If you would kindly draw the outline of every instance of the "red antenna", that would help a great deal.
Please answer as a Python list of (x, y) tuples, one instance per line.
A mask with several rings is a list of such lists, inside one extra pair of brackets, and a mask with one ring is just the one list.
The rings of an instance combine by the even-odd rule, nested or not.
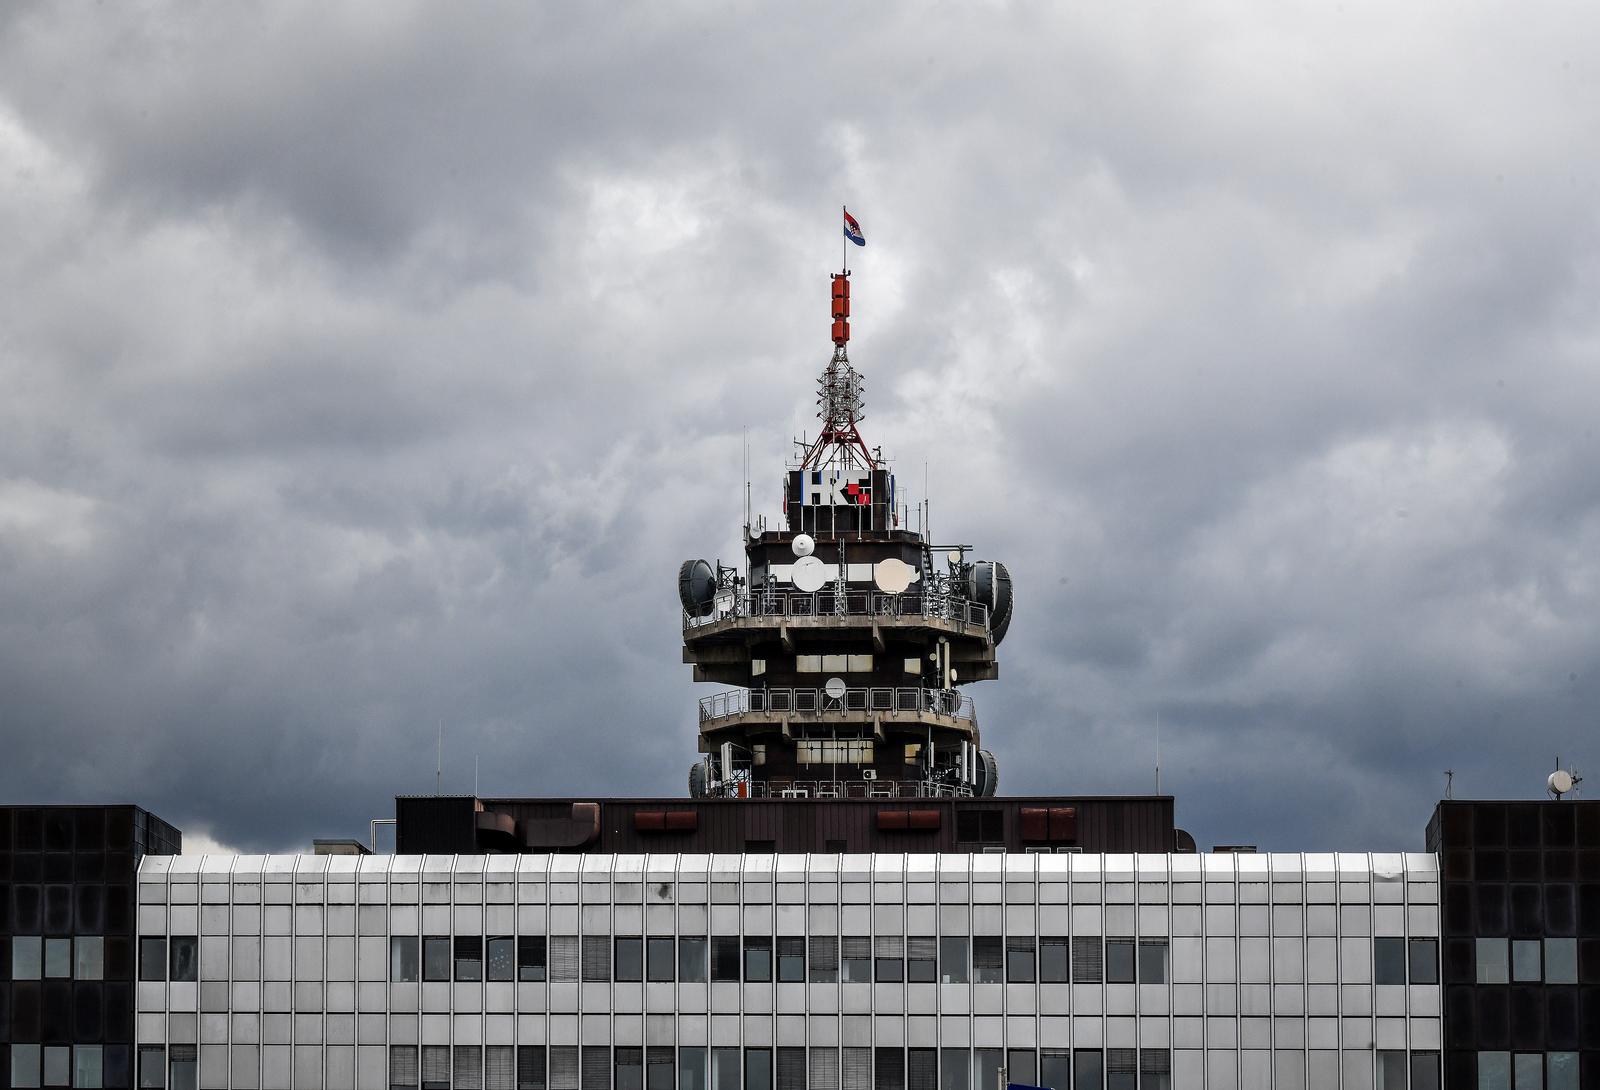
[(802, 463), (802, 469), (825, 464), (835, 452), (848, 462), (859, 460), (866, 469), (875, 470), (880, 467), (860, 435), (857, 424), (863, 417), (863, 378), (850, 364), (846, 348), (849, 338), (850, 296), (849, 270), (846, 266), (839, 274), (832, 274), (832, 338), (835, 346), (833, 356), (819, 381), (818, 405), (822, 428), (815, 442), (810, 446)]

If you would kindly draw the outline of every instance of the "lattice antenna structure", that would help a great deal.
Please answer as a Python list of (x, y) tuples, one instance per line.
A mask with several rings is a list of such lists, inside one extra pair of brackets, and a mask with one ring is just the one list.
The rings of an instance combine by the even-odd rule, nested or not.
[(849, 270), (831, 276), (834, 354), (818, 381), (818, 416), (822, 424), (820, 433), (805, 455), (800, 468), (812, 468), (836, 462), (871, 470), (879, 469), (879, 460), (867, 446), (859, 433), (858, 424), (864, 417), (864, 379), (851, 365), (847, 351), (850, 307)]

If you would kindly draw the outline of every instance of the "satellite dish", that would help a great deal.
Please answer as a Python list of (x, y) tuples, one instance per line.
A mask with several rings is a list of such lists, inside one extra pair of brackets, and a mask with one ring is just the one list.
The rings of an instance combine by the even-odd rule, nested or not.
[(947, 554), (947, 561), (953, 566), (957, 566), (961, 564), (963, 556), (962, 550), (957, 549), (951, 549)]
[(824, 685), (824, 692), (830, 699), (839, 700), (844, 697), (847, 687), (843, 679), (836, 677), (830, 677)]
[(970, 600), (984, 604), (989, 609), (989, 625), (992, 638), (997, 646), (1004, 638), (1012, 618), (1013, 600), (1012, 582), (1007, 568), (1000, 562), (982, 561), (973, 565), (967, 577), (967, 593)]
[(796, 588), (803, 592), (812, 593), (821, 589), (829, 581), (830, 569), (816, 556), (806, 556), (801, 558), (792, 566), (791, 579)]
[(700, 559), (687, 561), (681, 565), (678, 580), (680, 600), (683, 610), (691, 616), (707, 616), (712, 610), (717, 588), (716, 575), (708, 561)]
[(704, 760), (691, 765), (688, 778), (689, 794), (691, 798), (703, 798), (708, 796), (708, 778), (706, 766)]
[(873, 581), (880, 591), (889, 594), (898, 594), (904, 592), (909, 586), (916, 574), (916, 570), (900, 559), (890, 558), (877, 562), (873, 567)]
[(1558, 769), (1547, 778), (1548, 790), (1558, 798), (1571, 791), (1574, 785), (1574, 779), (1569, 771)]
[(792, 551), (796, 557), (807, 557), (813, 554), (815, 547), (815, 542), (810, 535), (802, 533), (795, 536), (791, 545)]

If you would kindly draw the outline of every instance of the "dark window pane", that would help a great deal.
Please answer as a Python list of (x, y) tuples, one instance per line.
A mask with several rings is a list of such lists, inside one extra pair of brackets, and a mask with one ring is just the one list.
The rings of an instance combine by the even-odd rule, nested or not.
[(1432, 938), (1412, 938), (1408, 942), (1409, 965), (1409, 979), (1411, 984), (1436, 984), (1438, 980), (1437, 940)]
[(1140, 939), (1138, 946), (1138, 979), (1140, 984), (1159, 984), (1167, 982), (1168, 942), (1164, 937), (1160, 939)]
[(622, 982), (634, 982), (641, 981), (643, 977), (643, 941), (641, 937), (633, 936), (618, 936), (615, 941), (615, 980)]
[(1077, 1049), (1073, 1051), (1074, 1090), (1104, 1090), (1103, 1055), (1100, 1050)]
[(474, 982), (481, 981), (483, 976), (483, 938), (479, 936), (457, 936), (454, 940), (454, 979), (459, 982)]
[(647, 1049), (645, 1090), (675, 1090), (673, 1048), (669, 1046), (652, 1046)]
[(745, 1053), (745, 1090), (772, 1090), (772, 1051), (767, 1048), (746, 1048)]
[(419, 964), (419, 949), (418, 936), (391, 936), (391, 982), (414, 982), (418, 980)]
[(1003, 977), (1004, 948), (1002, 939), (997, 936), (973, 936), (972, 941), (972, 972), (973, 982), (982, 984), (1002, 982)]
[[(971, 1062), (969, 1054), (965, 1048), (946, 1047), (941, 1050), (941, 1059), (939, 1071), (939, 1090), (971, 1090)], [(1068, 1090), (1064, 1086), (1055, 1090)]]
[(1107, 983), (1132, 983), (1135, 979), (1135, 947), (1134, 940), (1130, 938), (1109, 938), (1105, 939), (1105, 978)]
[(683, 983), (704, 982), (707, 978), (707, 939), (703, 936), (683, 936), (678, 939), (678, 980)]
[(1006, 1056), (1007, 1069), (1006, 1074), (1007, 1082), (1031, 1086), (1038, 1086), (1036, 1053), (1030, 1049), (1008, 1049)]
[(968, 956), (968, 941), (966, 936), (946, 936), (939, 939), (939, 960), (940, 980), (944, 983), (967, 983), (969, 979)]
[(646, 940), (647, 952), (647, 980), (654, 982), (670, 982), (674, 980), (675, 956), (673, 936), (651, 936)]
[(165, 1050), (163, 1046), (139, 1046), (138, 1083), (140, 1090), (158, 1090), (165, 1086)]
[(736, 936), (713, 936), (711, 944), (711, 978), (713, 982), (727, 981), (738, 982), (741, 978), (740, 964), (741, 960), (741, 948), (740, 939)]
[(516, 976), (516, 939), (508, 936), (492, 937), (487, 940), (486, 959), (486, 977), (489, 981), (506, 982), (514, 980)]
[(170, 979), (174, 981), (195, 981), (197, 977), (197, 939), (193, 936), (171, 936), (170, 941)]
[[(1072, 940), (1072, 983), (1101, 983), (1103, 975), (1103, 962), (1102, 939), (1094, 936), (1074, 936)], [(1087, 1050), (1096, 1057), (1100, 1055), (1098, 1050)]]
[(691, 1046), (678, 1048), (678, 1090), (709, 1090), (707, 1083), (707, 1057), (705, 1048), (701, 1046)]
[(451, 977), (451, 947), (449, 938), (441, 936), (428, 936), (423, 939), (423, 980), (428, 981), (449, 981)]
[(770, 937), (745, 937), (744, 942), (744, 981), (749, 982), (770, 982), (772, 978), (772, 941)]
[(1406, 961), (1406, 943), (1404, 937), (1388, 936), (1380, 936), (1373, 939), (1374, 981), (1378, 984), (1405, 984), (1407, 968)]
[(519, 936), (517, 942), (517, 979), (522, 982), (543, 982), (546, 977), (546, 940), (544, 936)]
[(614, 1051), (614, 1090), (643, 1090), (643, 1055), (640, 1047), (616, 1047)]
[(1039, 978), (1042, 983), (1062, 983), (1070, 981), (1070, 942), (1064, 937), (1045, 937), (1040, 939), (1039, 960)]
[[(166, 979), (167, 967), (167, 944), (165, 939), (157, 937), (144, 937), (139, 940), (140, 961), (139, 968), (139, 980), (144, 981), (162, 981)], [(140, 1078), (144, 1078), (141, 1066)]]
[(806, 939), (802, 936), (784, 936), (776, 939), (777, 955), (777, 979), (781, 982), (804, 982), (806, 978)]
[(1008, 983), (1033, 983), (1035, 976), (1035, 955), (1034, 940), (1030, 937), (1011, 937), (1006, 940), (1006, 979)]
[(712, 1090), (740, 1090), (741, 1082), (741, 1054), (739, 1049), (734, 1047), (718, 1047), (712, 1049)]

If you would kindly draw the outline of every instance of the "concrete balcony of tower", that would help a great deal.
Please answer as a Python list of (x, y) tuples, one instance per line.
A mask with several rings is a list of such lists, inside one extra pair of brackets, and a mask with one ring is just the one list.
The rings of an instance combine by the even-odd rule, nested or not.
[(947, 640), (959, 683), (998, 678), (998, 668), (987, 606), (951, 595), (888, 594), (870, 591), (831, 592), (760, 591), (721, 596), (706, 615), (683, 614), (684, 662), (694, 666), (694, 681), (750, 686), (758, 681), (751, 664), (772, 648), (786, 654), (825, 653), (847, 645), (882, 655), (897, 647), (923, 651), (941, 639)]
[(875, 735), (906, 731), (919, 732), (931, 727), (976, 739), (978, 732), (974, 701), (958, 691), (904, 687), (847, 688), (838, 696), (830, 695), (825, 688), (742, 688), (704, 697), (699, 704), (700, 733), (708, 738), (726, 732), (745, 735), (765, 729), (787, 733), (800, 727), (871, 726)]

